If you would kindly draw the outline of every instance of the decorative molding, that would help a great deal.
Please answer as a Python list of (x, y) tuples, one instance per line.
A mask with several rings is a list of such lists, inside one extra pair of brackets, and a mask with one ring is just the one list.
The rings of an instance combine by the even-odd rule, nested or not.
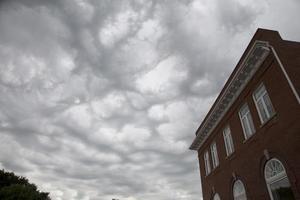
[(202, 123), (199, 129), (196, 134), (196, 137), (190, 147), (191, 150), (199, 150), (199, 149), (209, 136), (224, 116), (252, 77), (268, 55), (270, 51), (268, 42), (264, 41), (259, 41), (255, 41), (242, 63), (240, 64), (239, 68), (235, 73), (233, 77), (230, 81), (228, 85), (224, 90), (223, 94), (218, 99), (208, 116)]

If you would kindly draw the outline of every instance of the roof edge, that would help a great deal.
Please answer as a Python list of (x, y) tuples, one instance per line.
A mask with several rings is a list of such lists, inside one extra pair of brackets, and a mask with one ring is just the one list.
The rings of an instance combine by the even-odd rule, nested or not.
[(236, 99), (253, 76), (259, 67), (268, 55), (270, 51), (269, 45), (268, 41), (255, 40), (254, 42), (248, 51), (245, 51), (246, 55), (243, 55), (243, 60), (242, 58), (236, 68), (227, 81), (220, 94), (213, 105), (211, 109), (201, 124), (196, 133), (196, 137), (190, 147), (191, 150), (198, 150), (223, 117), (229, 109)]

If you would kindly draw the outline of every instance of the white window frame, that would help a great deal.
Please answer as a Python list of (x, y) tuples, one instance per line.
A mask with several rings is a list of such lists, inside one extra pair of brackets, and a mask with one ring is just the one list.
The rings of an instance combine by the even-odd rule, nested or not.
[[(245, 196), (245, 200), (247, 199), (247, 196), (245, 187), (242, 181), (238, 179), (239, 180), (237, 180), (234, 182), (232, 190), (234, 191), (232, 191), (233, 193), (233, 198), (234, 200), (237, 199), (242, 199), (239, 197), (244, 196)], [(243, 190), (242, 192), (244, 193), (237, 194), (237, 190), (236, 192), (237, 186), (239, 184), (240, 187), (241, 185)], [(239, 196), (236, 196), (237, 195)]]
[[(251, 113), (251, 112), (247, 103), (246, 103), (240, 108), (239, 113), (240, 120), (242, 127), (245, 139), (246, 141), (249, 138), (253, 135), (254, 135), (254, 134), (256, 130), (254, 125), (253, 120)], [(243, 119), (246, 118), (247, 120), (248, 127), (251, 132), (250, 135), (247, 135), (246, 128), (243, 122)], [(248, 108), (248, 112), (242, 116), (241, 113), (241, 112), (244, 107), (247, 107)], [(251, 128), (251, 122), (253, 126), (253, 131)], [(248, 115), (249, 113), (249, 117)]]
[(214, 200), (221, 200), (220, 195), (217, 193), (215, 193), (213, 199)]
[(210, 147), (212, 160), (213, 168), (214, 169), (219, 166), (219, 160), (218, 155), (216, 142), (213, 142)]
[(209, 175), (211, 172), (211, 168), (209, 159), (209, 155), (208, 151), (205, 151), (203, 157), (204, 157), (205, 171), (206, 175)]
[[(281, 161), (276, 158), (273, 158), (271, 159), (265, 164), (264, 171), (265, 180), (266, 182), (269, 194), (269, 195), (271, 199), (272, 200), (274, 199), (271, 189), (270, 185), (285, 178), (287, 178), (289, 182), (291, 188), (291, 184), (286, 172), (285, 166), (283, 165)], [(272, 162), (273, 161), (274, 161), (280, 164), (283, 170), (283, 171), (271, 177), (267, 177), (266, 174), (266, 169), (268, 164)]]
[[(259, 115), (259, 116), (261, 123), (262, 124), (266, 123), (275, 113), (274, 107), (273, 106), (269, 95), (264, 84), (262, 82), (254, 92), (252, 96), (255, 103), (256, 108)], [(266, 114), (267, 118), (264, 120), (262, 116), (262, 115), (261, 111), (258, 105), (259, 100), (260, 101), (262, 102), (263, 109)], [(273, 112), (271, 114), (267, 108), (267, 105), (264, 98), (262, 98), (266, 95), (270, 102), (270, 106)], [(264, 90), (262, 94), (257, 98), (256, 99), (256, 94), (261, 90), (259, 89), (263, 89)]]
[(223, 135), (226, 152), (226, 155), (229, 156), (234, 152), (234, 146), (232, 138), (230, 126), (228, 125), (224, 128), (223, 133)]

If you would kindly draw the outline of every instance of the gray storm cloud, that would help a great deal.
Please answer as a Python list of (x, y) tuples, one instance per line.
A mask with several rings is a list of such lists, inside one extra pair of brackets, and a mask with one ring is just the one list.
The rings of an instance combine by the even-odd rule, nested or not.
[(38, 185), (41, 190), (48, 191), (53, 200), (91, 200), (119, 198), (129, 200), (195, 200), (201, 197), (200, 179), (196, 154), (188, 150), (195, 131), (241, 55), (254, 32), (259, 27), (279, 30), (283, 37), (300, 41), (300, 28), (295, 19), (300, 18), (299, 9), (299, 1), (289, 0), (283, 3), (278, 0), (273, 1), (233, 0), (228, 1), (214, 0), (195, 1), (191, 0), (175, 1), (138, 0), (134, 1), (61, 0), (49, 1), (28, 0), (20, 1), (15, 0), (0, 2), (0, 135), (0, 167), (27, 177)]

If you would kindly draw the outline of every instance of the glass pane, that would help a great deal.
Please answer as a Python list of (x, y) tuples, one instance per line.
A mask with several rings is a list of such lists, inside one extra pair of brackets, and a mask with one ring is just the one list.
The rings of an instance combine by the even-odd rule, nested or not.
[[(269, 183), (269, 180), (271, 180), (275, 178), (278, 179), (275, 177), (279, 177), (286, 176), (285, 170), (283, 165), (276, 159), (273, 159), (269, 161), (268, 162), (265, 167), (265, 177)], [(282, 174), (284, 175), (281, 175)]]
[(246, 139), (249, 138), (250, 134), (249, 129), (248, 121), (246, 117), (245, 117), (241, 119), (243, 120), (242, 121), (245, 133), (246, 137)]
[(274, 110), (269, 97), (267, 93), (266, 93), (263, 98), (267, 108), (268, 114), (269, 112), (269, 117), (270, 117), (274, 114)]
[(215, 168), (215, 159), (213, 149), (211, 145), (211, 153), (212, 163), (212, 167)]
[(246, 103), (241, 109), (240, 111), (241, 117), (242, 117), (247, 114), (247, 113), (249, 110), (248, 106), (247, 105)]
[(215, 194), (213, 200), (221, 200), (219, 195), (217, 194)]
[(230, 153), (234, 152), (234, 146), (231, 134), (229, 134), (230, 148)]
[(214, 150), (215, 156), (216, 166), (220, 165), (219, 164), (219, 160), (217, 150), (216, 143), (214, 146), (215, 148), (215, 152)]
[(268, 117), (264, 108), (262, 101), (261, 100), (257, 102), (258, 107), (260, 115), (261, 115), (262, 121), (263, 122), (265, 122), (268, 118)]
[(211, 146), (211, 153), (212, 157), (213, 165), (214, 168), (218, 166), (219, 163), (217, 151), (216, 143), (213, 143)]
[(255, 130), (252, 119), (251, 114), (250, 112), (247, 104), (245, 104), (241, 109), (239, 113), (240, 113), (241, 122), (243, 126), (243, 128), (245, 135), (246, 139), (250, 136), (255, 132)]
[(290, 185), (288, 178), (287, 177), (285, 178), (280, 180), (274, 183), (270, 184), (270, 188), (273, 198), (273, 200), (293, 200), (295, 199), (291, 188)]
[(228, 125), (224, 130), (224, 131), (227, 136), (230, 132), (230, 129)]
[(228, 126), (224, 129), (223, 133), (225, 146), (226, 150), (226, 154), (229, 155), (233, 152), (232, 141), (230, 130), (229, 126)]
[(263, 95), (266, 90), (265, 89), (264, 85), (260, 85), (262, 86), (255, 92), (255, 98), (258, 99)]
[(235, 182), (233, 188), (233, 192), (234, 200), (244, 200), (248, 199), (246, 197), (246, 193), (243, 183), (239, 180)]
[(254, 125), (253, 122), (252, 117), (250, 113), (250, 111), (247, 115), (247, 117), (249, 125), (250, 131), (250, 135), (252, 135), (255, 131)]
[(225, 131), (224, 133), (224, 141), (226, 150), (226, 154), (229, 155), (230, 154), (229, 150), (229, 146), (228, 135)]
[(246, 195), (241, 195), (236, 197), (235, 196), (234, 200), (247, 200)]
[(208, 175), (211, 171), (210, 165), (208, 152), (206, 151), (204, 155), (204, 159), (205, 165), (206, 175)]

